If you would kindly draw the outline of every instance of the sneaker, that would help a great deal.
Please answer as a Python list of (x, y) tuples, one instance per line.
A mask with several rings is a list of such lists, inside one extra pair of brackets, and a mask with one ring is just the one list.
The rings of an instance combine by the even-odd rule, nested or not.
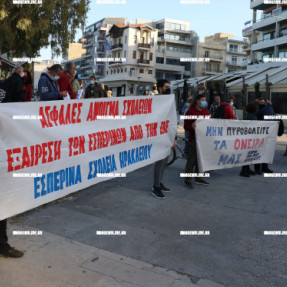
[(154, 187), (153, 186), (153, 190), (152, 195), (159, 199), (165, 199), (165, 197), (162, 193), (160, 188)]
[(268, 168), (266, 168), (261, 170), (263, 171), (261, 172), (266, 173), (273, 173), (273, 171)]
[(12, 247), (8, 248), (10, 249), (0, 251), (0, 256), (15, 258), (19, 258), (23, 256), (24, 254), (24, 253)]
[(166, 187), (161, 183), (160, 184), (160, 188), (162, 192), (170, 192), (170, 189)]
[(208, 182), (201, 178), (195, 178), (195, 182), (194, 180), (195, 184), (208, 186), (210, 184)]
[(194, 189), (194, 184), (193, 186), (192, 182), (188, 181), (184, 181), (184, 185), (188, 188), (190, 189)]
[(250, 177), (250, 174), (247, 172), (245, 172), (241, 171), (240, 174), (240, 176), (245, 177)]

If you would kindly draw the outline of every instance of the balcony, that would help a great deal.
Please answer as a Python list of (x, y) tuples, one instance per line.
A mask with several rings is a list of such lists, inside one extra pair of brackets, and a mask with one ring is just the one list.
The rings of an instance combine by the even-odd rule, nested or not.
[(84, 58), (88, 58), (93, 56), (93, 53), (83, 53), (82, 56)]
[(150, 65), (150, 60), (142, 59), (138, 59), (137, 62), (138, 64), (149, 65)]
[(138, 49), (150, 49), (151, 47), (151, 45), (150, 44), (140, 43), (138, 45)]
[(99, 37), (98, 36), (97, 41), (105, 41), (107, 39), (104, 37)]
[(82, 67), (86, 67), (90, 66), (90, 63), (83, 63), (79, 66), (82, 68)]
[(252, 25), (242, 30), (242, 34), (244, 38), (245, 37), (251, 34), (253, 29), (253, 26)]
[(264, 4), (264, 0), (251, 0), (250, 5), (250, 9), (263, 10), (264, 10), (270, 7), (270, 4)]
[(122, 63), (121, 59), (120, 61), (112, 61), (108, 62), (110, 66), (111, 65), (117, 65), (122, 64)]
[(242, 52), (236, 49), (228, 49), (227, 52), (229, 53), (242, 55), (246, 55), (246, 53), (244, 52)]
[(256, 43), (255, 42), (252, 46), (252, 51), (259, 51), (265, 49), (272, 48), (273, 50), (274, 46), (285, 45), (287, 45), (287, 36), (282, 36), (280, 37), (267, 40), (261, 40)]
[(238, 61), (227, 61), (226, 64), (227, 66), (240, 67), (244, 67), (248, 65), (248, 62), (246, 61), (236, 62)]
[(83, 49), (85, 49), (89, 47), (93, 46), (94, 42), (92, 41), (88, 41), (83, 45)]
[(119, 43), (119, 44), (112, 45), (110, 50), (121, 50), (123, 48), (123, 44)]
[(222, 57), (212, 56), (210, 57), (201, 57), (204, 58), (209, 58), (210, 61), (215, 62), (222, 62), (223, 61), (223, 57), (221, 56)]

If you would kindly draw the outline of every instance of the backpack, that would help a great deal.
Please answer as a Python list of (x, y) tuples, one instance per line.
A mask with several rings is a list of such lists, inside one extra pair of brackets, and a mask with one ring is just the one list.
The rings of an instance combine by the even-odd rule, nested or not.
[(225, 109), (226, 105), (220, 105), (215, 111), (213, 118), (221, 119), (225, 119)]

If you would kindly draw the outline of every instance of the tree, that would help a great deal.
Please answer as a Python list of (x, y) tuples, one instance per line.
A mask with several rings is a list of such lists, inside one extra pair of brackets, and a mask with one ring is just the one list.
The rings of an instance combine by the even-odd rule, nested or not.
[(28, 57), (34, 57), (39, 56), (39, 52), (42, 47), (46, 47), (50, 45), (52, 50), (53, 56), (58, 56), (62, 53), (66, 57), (69, 43), (74, 41), (76, 29), (84, 27), (90, 2), (90, 0), (42, 0), (42, 4), (13, 4), (14, 1), (0, 0), (0, 53), (6, 53), (11, 54), (15, 57), (27, 56)]

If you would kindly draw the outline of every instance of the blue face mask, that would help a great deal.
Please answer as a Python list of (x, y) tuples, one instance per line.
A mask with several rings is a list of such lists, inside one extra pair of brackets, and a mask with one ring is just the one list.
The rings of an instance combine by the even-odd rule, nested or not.
[(207, 106), (207, 102), (205, 101), (201, 101), (200, 106), (200, 108), (206, 108)]
[(230, 102), (230, 106), (232, 107), (234, 103), (232, 102)]
[(94, 83), (94, 81), (90, 81), (90, 84), (93, 85)]
[(57, 74), (54, 78), (56, 80), (58, 80), (60, 78)]

